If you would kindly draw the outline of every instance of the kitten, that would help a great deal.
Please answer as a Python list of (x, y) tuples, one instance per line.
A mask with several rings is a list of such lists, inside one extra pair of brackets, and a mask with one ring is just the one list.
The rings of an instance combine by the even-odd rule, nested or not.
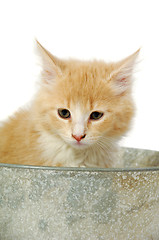
[(32, 165), (78, 167), (84, 166), (87, 167), (113, 167), (117, 166), (118, 155), (117, 154), (117, 143), (120, 138), (129, 128), (131, 120), (134, 114), (134, 106), (131, 94), (132, 76), (133, 70), (139, 50), (122, 61), (107, 64), (101, 61), (91, 61), (85, 62), (77, 60), (61, 60), (55, 57), (49, 52), (37, 41), (37, 51), (42, 63), (41, 82), (40, 87), (29, 108), (20, 110), (0, 127), (0, 163), (6, 163)]

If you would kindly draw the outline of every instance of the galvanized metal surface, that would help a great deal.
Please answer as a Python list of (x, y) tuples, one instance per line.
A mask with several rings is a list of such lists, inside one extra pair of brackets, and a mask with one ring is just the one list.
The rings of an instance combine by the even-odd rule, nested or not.
[[(159, 168), (153, 168), (125, 169), (76, 169), (22, 166), (0, 164), (0, 240), (83, 240), (114, 240), (135, 239), (140, 240), (159, 239)], [(125, 156), (136, 156), (138, 150), (128, 149)], [(151, 159), (159, 153), (154, 152), (153, 157), (151, 152)], [(159, 160), (157, 156), (155, 161)]]

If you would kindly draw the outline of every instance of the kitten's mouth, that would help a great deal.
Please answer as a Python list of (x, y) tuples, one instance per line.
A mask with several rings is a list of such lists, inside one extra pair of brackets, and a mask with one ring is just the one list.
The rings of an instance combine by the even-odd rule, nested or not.
[(81, 142), (75, 141), (77, 142), (74, 142), (70, 145), (74, 147), (75, 148), (79, 148), (77, 149), (83, 148), (87, 148), (88, 146), (88, 144)]
[(80, 146), (87, 145), (81, 142), (78, 142), (78, 141), (73, 144)]
[(68, 139), (70, 140), (66, 139), (63, 139), (68, 145), (76, 149), (85, 149), (89, 147), (90, 145), (90, 144), (84, 141), (85, 142), (81, 141), (77, 141), (73, 140), (75, 141)]

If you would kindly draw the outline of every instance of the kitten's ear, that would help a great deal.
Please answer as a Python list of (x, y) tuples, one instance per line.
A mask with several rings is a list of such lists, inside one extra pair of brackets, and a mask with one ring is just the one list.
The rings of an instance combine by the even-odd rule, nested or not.
[(119, 95), (125, 92), (131, 88), (132, 76), (135, 65), (140, 49), (139, 48), (136, 52), (125, 59), (121, 61), (114, 64), (112, 72), (110, 73), (110, 77), (109, 81), (110, 81), (112, 87), (113, 87), (116, 94)]
[(45, 84), (49, 84), (53, 82), (58, 76), (62, 75), (62, 73), (60, 67), (55, 63), (57, 62), (53, 61), (53, 55), (48, 51), (36, 40), (36, 49), (35, 49), (37, 54), (40, 58), (41, 59), (42, 69), (41, 76), (42, 80)]

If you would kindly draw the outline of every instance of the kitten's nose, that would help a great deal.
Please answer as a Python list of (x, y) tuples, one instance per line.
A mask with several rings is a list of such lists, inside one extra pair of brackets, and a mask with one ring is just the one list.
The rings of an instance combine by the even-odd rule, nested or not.
[(85, 139), (86, 134), (77, 136), (78, 135), (74, 135), (72, 134), (73, 139), (74, 137), (79, 143), (84, 137)]

